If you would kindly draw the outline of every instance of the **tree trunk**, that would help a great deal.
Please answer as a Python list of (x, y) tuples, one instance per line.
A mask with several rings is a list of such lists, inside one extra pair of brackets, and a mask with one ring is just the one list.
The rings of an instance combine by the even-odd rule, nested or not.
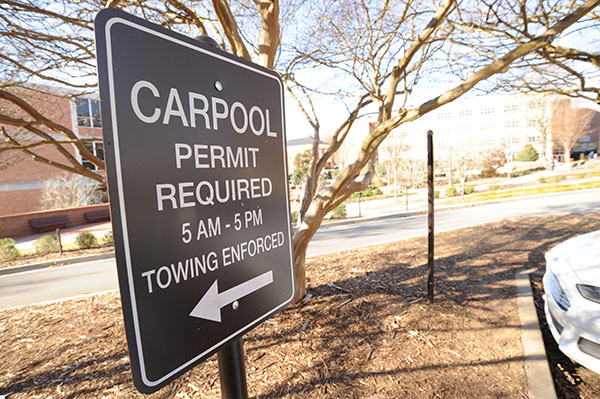
[(306, 275), (305, 264), (307, 245), (304, 246), (294, 250), (294, 262), (295, 284), (295, 288), (296, 290), (293, 302), (298, 303), (301, 299), (305, 297), (307, 292), (306, 285)]
[(397, 202), (398, 198), (398, 192), (397, 194), (398, 189), (397, 176), (397, 168), (394, 168), (394, 202)]

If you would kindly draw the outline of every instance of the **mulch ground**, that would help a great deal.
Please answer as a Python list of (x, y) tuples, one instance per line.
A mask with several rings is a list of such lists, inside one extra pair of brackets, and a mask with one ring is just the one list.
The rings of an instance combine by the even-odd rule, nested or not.
[[(311, 258), (307, 262), (308, 285), (311, 298), (303, 304), (287, 308), (244, 336), (249, 396), (262, 398), (528, 398), (514, 277), (517, 271), (534, 268), (544, 270), (543, 254), (554, 245), (575, 235), (600, 228), (600, 212), (590, 214), (527, 218), (483, 225), (436, 235), (436, 296), (433, 305), (424, 300), (427, 265), (427, 239), (420, 238)], [(10, 398), (143, 398), (132, 385), (119, 297), (116, 292), (91, 297), (0, 311), (0, 394)], [(212, 357), (149, 398), (220, 398), (217, 358)]]

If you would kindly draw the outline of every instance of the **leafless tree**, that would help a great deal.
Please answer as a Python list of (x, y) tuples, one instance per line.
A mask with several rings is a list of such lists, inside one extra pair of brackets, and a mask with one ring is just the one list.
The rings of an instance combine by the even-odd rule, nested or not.
[(59, 209), (89, 205), (102, 203), (105, 198), (105, 193), (100, 184), (93, 180), (80, 176), (69, 174), (46, 182), (42, 191), (42, 196), (41, 201), (43, 209)]
[[(94, 72), (91, 17), (103, 6), (118, 7), (151, 21), (188, 35), (209, 34), (231, 53), (279, 71), (314, 131), (313, 157), (307, 171), (307, 183), (299, 214), (299, 226), (294, 235), (295, 266), (298, 300), (306, 294), (305, 263), (306, 249), (326, 214), (342, 203), (354, 192), (365, 188), (373, 174), (377, 150), (392, 130), (404, 123), (413, 121), (469, 92), (479, 83), (508, 70), (513, 63), (533, 60), (549, 47), (560, 33), (582, 20), (600, 4), (600, 0), (581, 2), (560, 1), (548, 8), (501, 10), (500, 5), (508, 2), (464, 2), (445, 0), (434, 6), (414, 0), (395, 2), (385, 0), (291, 1), (281, 10), (279, 0), (255, 0), (251, 3), (235, 0), (214, 0), (210, 3), (187, 0), (109, 0), (105, 5), (93, 0), (73, 2), (45, 0), (5, 0), (0, 6), (0, 34), (2, 38), (2, 78), (19, 86), (35, 81), (51, 82), (82, 91), (90, 91), (96, 83), (89, 78)], [(49, 145), (72, 145), (85, 158), (102, 170), (103, 165), (68, 128), (55, 122), (16, 94), (10, 84), (0, 85), (0, 99), (18, 107), (26, 117), (0, 113), (0, 124), (23, 127)], [(364, 139), (355, 160), (344, 168), (330, 187), (323, 187), (319, 184), (324, 166), (347, 139), (358, 118), (374, 109), (378, 116), (376, 124)], [(333, 142), (323, 156), (319, 156), (318, 146), (321, 126), (313, 95), (332, 94), (344, 101), (349, 111), (331, 134)], [(452, 78), (453, 88), (440, 90), (439, 94), (427, 102), (416, 94), (425, 87), (434, 87), (452, 71), (451, 65), (457, 57), (471, 62), (461, 69), (462, 78)], [(325, 82), (305, 83), (306, 72), (315, 69), (330, 74)], [(474, 52), (474, 47), (492, 31), (499, 39), (493, 43), (485, 41), (489, 51)], [(65, 153), (66, 163), (60, 166), (75, 173), (83, 173)], [(11, 141), (15, 149), (32, 152), (37, 143), (23, 144)], [(504, 37), (498, 33), (507, 14), (511, 18)], [(467, 21), (467, 15), (479, 16), (481, 20)], [(91, 179), (102, 180), (98, 175), (88, 175)], [(67, 78), (79, 70), (78, 78)], [(62, 135), (61, 140), (52, 139), (53, 135)]]
[[(329, 150), (320, 158), (314, 150), (312, 164), (309, 168), (305, 193), (299, 214), (300, 221), (294, 239), (298, 299), (304, 295), (304, 263), (307, 246), (326, 214), (340, 204), (354, 192), (365, 188), (372, 175), (372, 168), (367, 167), (374, 157), (379, 146), (392, 130), (404, 123), (413, 121), (465, 94), (479, 83), (493, 76), (507, 71), (512, 63), (520, 60), (548, 46), (557, 35), (596, 7), (599, 2), (588, 2), (576, 9), (571, 7), (565, 15), (563, 7), (556, 21), (547, 25), (536, 23), (536, 33), (519, 42), (503, 40), (488, 46), (489, 52), (471, 61), (471, 67), (462, 69), (467, 75), (451, 89), (444, 91), (432, 100), (411, 106), (410, 95), (416, 92), (419, 82), (429, 73), (434, 75), (443, 63), (439, 53), (449, 51), (449, 39), (458, 33), (464, 41), (456, 56), (466, 54), (470, 49), (468, 37), (476, 41), (499, 23), (500, 15), (493, 15), (478, 29), (466, 29), (449, 23), (451, 15), (468, 13), (470, 1), (463, 10), (455, 1), (444, 1), (436, 10), (427, 9), (421, 2), (405, 2), (401, 3), (379, 2), (377, 8), (370, 2), (326, 2), (320, 11), (314, 6), (319, 17), (312, 30), (307, 29), (307, 37), (299, 42), (311, 44), (295, 47), (297, 58), (289, 64), (285, 76), (296, 75), (294, 69), (326, 67), (334, 74), (346, 75), (345, 86), (332, 92), (349, 100), (349, 115), (335, 131)], [(378, 108), (378, 123), (362, 142), (361, 150), (354, 162), (344, 169), (332, 185), (317, 192), (318, 177), (324, 164), (344, 141), (359, 116), (371, 105)], [(318, 137), (319, 124), (312, 101), (303, 107)], [(514, 21), (520, 21), (518, 27), (531, 24), (528, 13), (517, 12)], [(305, 97), (307, 92), (295, 76), (293, 81)], [(349, 79), (354, 79), (354, 85), (348, 83)], [(325, 85), (320, 91), (328, 91)], [(488, 6), (491, 12), (493, 4)]]
[[(600, 87), (597, 83), (597, 78), (600, 73), (600, 54), (598, 50), (600, 14), (596, 8), (579, 21), (575, 29), (570, 29), (549, 45), (538, 49), (514, 63), (508, 73), (498, 76), (487, 89), (498, 89), (508, 91), (538, 92), (543, 93), (551, 92), (572, 97), (583, 97), (600, 103)], [(475, 53), (478, 57), (495, 57), (489, 51), (491, 42), (506, 46), (527, 41), (538, 35), (542, 26), (551, 26), (566, 15), (577, 2), (572, 0), (550, 2), (541, 0), (537, 1), (508, 1), (504, 2), (483, 0), (470, 13), (461, 13), (452, 22), (453, 26), (480, 31), (483, 39), (472, 43), (472, 52), (464, 55), (471, 58)], [(464, 62), (464, 58), (455, 63), (458, 73)], [(494, 20), (495, 24), (491, 26), (486, 22)]]
[(426, 160), (412, 157), (400, 160), (399, 165), (399, 169), (403, 178), (407, 183), (410, 187), (415, 188), (420, 186), (424, 182), (426, 178), (427, 168)]
[(565, 161), (570, 162), (572, 149), (579, 139), (590, 132), (590, 124), (597, 112), (588, 108), (582, 108), (576, 107), (573, 101), (567, 100), (560, 101), (555, 105), (551, 121), (551, 127), (552, 141), (562, 146), (564, 153)]
[[(385, 160), (385, 164), (388, 176), (393, 176), (394, 182), (394, 197), (397, 201), (398, 193), (398, 170), (403, 159), (404, 151), (406, 150), (406, 146), (403, 142), (403, 136), (401, 131), (393, 131), (389, 136), (381, 145), (380, 153)], [(408, 181), (412, 181), (412, 179)]]

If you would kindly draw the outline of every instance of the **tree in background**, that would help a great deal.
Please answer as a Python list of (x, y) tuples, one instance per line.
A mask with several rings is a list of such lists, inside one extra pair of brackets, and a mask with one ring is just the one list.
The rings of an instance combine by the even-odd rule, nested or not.
[(524, 162), (533, 162), (538, 160), (539, 159), (539, 155), (537, 151), (532, 144), (526, 144), (517, 155), (517, 161)]
[[(561, 0), (548, 4), (527, 4), (517, 7), (510, 2), (462, 2), (447, 0), (435, 5), (414, 0), (395, 2), (382, 0), (342, 1), (315, 0), (310, 2), (289, 0), (282, 9), (278, 0), (256, 0), (252, 3), (235, 0), (215, 0), (210, 3), (187, 0), (141, 0), (136, 2), (109, 0), (105, 6), (116, 7), (190, 36), (207, 33), (233, 54), (280, 72), (286, 84), (314, 131), (312, 154), (307, 170), (305, 190), (299, 213), (299, 226), (294, 235), (295, 268), (298, 300), (306, 294), (305, 263), (306, 249), (325, 216), (355, 192), (367, 187), (373, 174), (377, 150), (392, 130), (404, 123), (413, 121), (469, 92), (478, 84), (507, 71), (515, 63), (520, 66), (541, 56), (560, 33), (577, 23), (577, 31), (593, 22), (600, 0), (577, 2)], [(101, 6), (94, 0), (69, 1), (39, 0), (34, 3), (23, 0), (5, 0), (0, 6), (0, 35), (2, 39), (0, 100), (18, 107), (25, 117), (0, 110), (0, 123), (24, 128), (36, 137), (37, 142), (24, 145), (16, 140), (10, 141), (13, 149), (31, 151), (36, 145), (73, 146), (83, 157), (102, 170), (104, 164), (87, 150), (73, 132), (38, 111), (14, 91), (32, 80), (63, 85), (70, 88), (90, 92), (95, 88), (92, 18)], [(321, 184), (325, 165), (346, 140), (357, 119), (374, 110), (377, 116), (357, 155), (327, 188)], [(348, 110), (331, 134), (332, 143), (321, 157), (318, 149), (321, 131), (314, 95), (332, 95), (343, 101)], [(419, 94), (433, 87), (443, 87), (431, 100), (425, 100)], [(68, 158), (63, 166), (72, 167), (74, 173), (81, 173)], [(316, 72), (330, 74), (319, 82)]]
[(293, 162), (294, 164), (294, 169), (292, 173), (293, 184), (301, 184), (302, 180), (306, 174), (307, 168), (309, 164), (312, 153), (310, 149), (306, 150), (296, 155)]
[(41, 201), (43, 209), (59, 209), (90, 205), (99, 204), (107, 201), (107, 195), (104, 187), (95, 181), (81, 176), (70, 174), (56, 179), (45, 182), (45, 186), (42, 192), (42, 196)]
[(552, 141), (562, 146), (564, 152), (565, 162), (570, 162), (571, 157), (570, 155), (574, 146), (580, 138), (589, 133), (589, 125), (597, 112), (588, 108), (576, 108), (571, 100), (561, 101), (557, 103), (552, 116), (551, 123)]
[(389, 136), (381, 145), (380, 154), (381, 158), (385, 159), (384, 164), (388, 178), (393, 177), (394, 185), (394, 199), (397, 200), (398, 194), (398, 172), (406, 147), (403, 142), (403, 137), (402, 132), (394, 131)]
[[(551, 93), (573, 97), (585, 98), (600, 103), (600, 88), (597, 84), (597, 77), (600, 70), (600, 55), (597, 44), (600, 40), (600, 12), (595, 8), (577, 23), (577, 28), (565, 31), (559, 39), (535, 50), (511, 64), (511, 68), (501, 75), (497, 75), (485, 91), (491, 91)], [(530, 39), (539, 34), (541, 26), (551, 26), (556, 20), (556, 7), (571, 6), (576, 2), (556, 2), (552, 3), (544, 1), (526, 2), (495, 2), (491, 8), (486, 1), (480, 2), (468, 13), (454, 14), (460, 16), (451, 22), (462, 29), (470, 29), (487, 33), (480, 41), (471, 41), (471, 51), (453, 59), (455, 67), (454, 72), (464, 77), (470, 73), (462, 68), (467, 59), (495, 58), (495, 54), (489, 52), (491, 42), (500, 42), (517, 44)], [(458, 36), (453, 36), (452, 40), (463, 44), (467, 43)], [(484, 23), (492, 20), (496, 21), (493, 26)], [(518, 17), (519, 13), (526, 17), (522, 19)]]
[(405, 158), (399, 161), (399, 169), (403, 178), (411, 188), (416, 188), (420, 186), (425, 180), (427, 171), (427, 167), (426, 160), (413, 158)]
[(469, 175), (469, 171), (474, 168), (477, 162), (476, 158), (470, 153), (468, 148), (463, 148), (457, 152), (454, 162), (454, 166), (456, 170), (459, 180), (461, 184), (461, 198), (464, 197), (465, 191), (465, 185)]

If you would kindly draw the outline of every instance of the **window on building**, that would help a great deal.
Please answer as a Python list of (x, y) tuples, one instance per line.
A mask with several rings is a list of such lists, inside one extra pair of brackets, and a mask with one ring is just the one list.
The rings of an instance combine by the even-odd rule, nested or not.
[(465, 117), (473, 115), (471, 110), (462, 110), (458, 112), (458, 116), (461, 117)]
[(504, 106), (504, 112), (516, 112), (520, 110), (520, 104), (516, 103), (518, 104), (508, 104)]
[[(83, 143), (83, 146), (90, 152), (103, 161), (104, 161), (104, 151), (102, 142), (93, 142), (87, 143)], [(86, 168), (92, 170), (99, 170), (94, 164), (86, 159), (82, 159), (82, 165)]]
[(101, 120), (100, 108), (100, 104), (99, 100), (90, 99), (84, 98), (76, 98), (77, 118), (77, 122), (78, 126), (83, 127), (102, 127)]
[(482, 115), (489, 114), (493, 114), (495, 111), (494, 107), (485, 107), (481, 109), (480, 112)]
[(533, 119), (529, 119), (528, 121), (527, 119), (527, 126), (530, 127), (538, 127), (539, 124), (537, 120)]
[(504, 126), (507, 128), (512, 128), (519, 127), (519, 121), (517, 120), (507, 120), (506, 122), (505, 120)]

